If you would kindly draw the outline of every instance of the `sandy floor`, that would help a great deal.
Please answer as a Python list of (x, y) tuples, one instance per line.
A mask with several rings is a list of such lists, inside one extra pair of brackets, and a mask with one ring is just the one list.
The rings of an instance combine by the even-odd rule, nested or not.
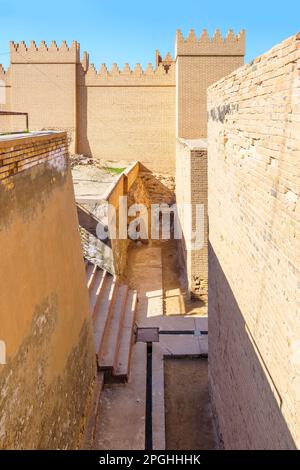
[(207, 364), (207, 359), (187, 358), (176, 359), (166, 358), (164, 362), (165, 394), (165, 418), (166, 448), (169, 450), (187, 450), (191, 449), (200, 450), (209, 450), (217, 448), (217, 442), (212, 420), (212, 412), (210, 404), (208, 389)]
[(178, 241), (174, 240), (162, 240), (155, 243), (160, 246), (162, 251), (162, 272), (163, 280), (164, 302), (164, 315), (176, 315), (181, 314), (203, 316), (207, 316), (207, 305), (198, 300), (191, 300), (185, 292), (183, 284), (183, 275), (182, 268), (179, 263), (178, 246)]

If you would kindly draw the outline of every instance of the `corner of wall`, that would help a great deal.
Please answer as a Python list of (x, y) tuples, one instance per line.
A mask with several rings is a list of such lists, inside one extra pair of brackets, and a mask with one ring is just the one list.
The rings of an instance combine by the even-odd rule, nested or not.
[(223, 38), (219, 29), (215, 31), (214, 37), (210, 38), (205, 28), (198, 39), (193, 28), (185, 39), (180, 30), (177, 31), (175, 45), (176, 69), (176, 104), (177, 112), (176, 135), (183, 138), (194, 139), (206, 137), (207, 133), (206, 102), (206, 95), (207, 87), (216, 81), (225, 76), (243, 64), (245, 49), (245, 32), (242, 30), (239, 34), (235, 35), (232, 30), (229, 30), (227, 36)]

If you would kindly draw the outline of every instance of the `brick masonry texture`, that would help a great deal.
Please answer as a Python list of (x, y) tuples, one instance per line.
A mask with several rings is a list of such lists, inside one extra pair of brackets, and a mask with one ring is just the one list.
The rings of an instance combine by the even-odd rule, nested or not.
[(277, 45), (265, 54), (208, 88), (208, 204), (209, 226), (209, 369), (211, 391), (223, 444), (226, 449), (246, 448), (253, 449), (291, 449), (300, 447), (300, 362), (299, 358), (300, 338), (299, 306), (300, 252), (300, 177), (299, 169), (300, 143), (300, 33)]
[[(230, 31), (224, 41), (218, 32), (211, 40), (204, 32), (198, 41), (192, 32), (185, 40), (179, 32), (176, 38), (176, 54), (174, 61), (168, 53), (163, 60), (157, 50), (155, 68), (150, 64), (144, 71), (138, 63), (132, 71), (127, 63), (121, 70), (115, 63), (109, 71), (103, 63), (98, 72), (85, 52), (80, 59), (80, 45), (75, 41), (69, 48), (64, 41), (59, 47), (54, 41), (48, 46), (43, 42), (38, 46), (32, 41), (28, 46), (23, 42), (10, 44), (10, 68), (6, 71), (0, 66), (0, 87), (5, 88), (6, 102), (0, 106), (0, 110), (24, 111), (29, 113), (29, 125), (31, 130), (51, 129), (67, 131), (71, 140), (70, 151), (84, 154), (102, 161), (141, 161), (148, 169), (161, 173), (175, 174), (175, 137), (198, 138), (206, 134), (206, 87), (243, 64), (244, 46), (244, 34), (235, 35)], [(0, 119), (0, 132), (10, 130), (24, 130), (24, 117), (2, 117)]]
[[(208, 232), (207, 209), (207, 146), (206, 141), (178, 139), (176, 153), (176, 202), (178, 205), (178, 213), (180, 225), (183, 233), (183, 237), (180, 242), (181, 253), (187, 276), (187, 286), (192, 297), (200, 299), (207, 303), (208, 277), (208, 257), (207, 246)], [(203, 225), (203, 239), (204, 243), (202, 249), (190, 249), (189, 242), (191, 239), (191, 231), (196, 232), (196, 205), (202, 204), (204, 211), (204, 220), (200, 220)], [(191, 208), (192, 212), (188, 218), (183, 210), (184, 205)]]
[(244, 64), (245, 35), (243, 31), (236, 36), (230, 31), (224, 41), (219, 31), (217, 31), (211, 41), (205, 30), (198, 40), (192, 30), (185, 40), (179, 30), (177, 33), (175, 49), (176, 53), (176, 105), (177, 111), (176, 136), (180, 138), (195, 139), (207, 136), (207, 118), (206, 97), (207, 87), (239, 67)]
[(68, 147), (65, 133), (56, 133), (52, 135), (47, 134), (43, 136), (18, 139), (0, 143), (0, 181), (8, 177), (30, 168), (35, 165), (41, 163), (55, 159), (64, 159), (67, 154), (68, 156)]
[(92, 328), (89, 317), (89, 301), (80, 241), (72, 178), (68, 160), (67, 133), (52, 134), (0, 139), (0, 238), (1, 254), (0, 277), (1, 288), (0, 305), (0, 338), (5, 342), (7, 355), (6, 364), (0, 364), (0, 449), (74, 449), (79, 445), (87, 411), (87, 399), (90, 395), (95, 374), (95, 356), (93, 344)]

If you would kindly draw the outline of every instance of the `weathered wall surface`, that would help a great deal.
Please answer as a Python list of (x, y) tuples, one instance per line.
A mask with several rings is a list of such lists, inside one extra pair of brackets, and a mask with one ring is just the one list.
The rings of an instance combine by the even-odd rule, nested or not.
[[(186, 270), (188, 284), (188, 288), (193, 297), (198, 298), (206, 302), (207, 300), (208, 278), (208, 232), (207, 209), (207, 145), (205, 141), (197, 140), (190, 140), (178, 139), (176, 153), (176, 202), (178, 206), (178, 216), (183, 235), (180, 241), (181, 253)], [(193, 234), (197, 234), (198, 242), (193, 238)], [(197, 204), (199, 208), (199, 213), (197, 217)]]
[(76, 446), (83, 423), (87, 396), (94, 376), (94, 358), (93, 342), (88, 315), (88, 294), (85, 285), (85, 277), (71, 175), (67, 158), (68, 150), (65, 132), (24, 137), (14, 140), (13, 136), (0, 141), (0, 237), (1, 255), (0, 278), (1, 289), (0, 304), (0, 339), (6, 343), (7, 365), (0, 365), (0, 448), (72, 448)]
[(300, 34), (288, 39), (268, 52), (209, 88), (208, 95), (208, 157), (209, 235), (210, 244), (209, 261), (209, 358), (211, 391), (225, 448), (276, 449), (300, 448), (300, 372), (299, 350), (300, 326), (299, 318), (300, 240), (300, 175), (299, 168), (300, 146)]
[(180, 31), (177, 32), (176, 39), (176, 111), (177, 115), (176, 130), (176, 136), (180, 138), (193, 139), (198, 139), (207, 136), (207, 116), (206, 95), (208, 86), (230, 73), (239, 67), (244, 64), (245, 42), (245, 35), (243, 31), (235, 37), (233, 32), (229, 31), (227, 36), (223, 39), (218, 29), (212, 39), (210, 39), (205, 29), (199, 40), (192, 29), (185, 40)]

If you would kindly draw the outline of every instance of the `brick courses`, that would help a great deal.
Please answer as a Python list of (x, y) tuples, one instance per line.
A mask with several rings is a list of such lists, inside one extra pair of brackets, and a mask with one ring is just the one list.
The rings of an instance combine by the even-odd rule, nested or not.
[[(180, 242), (182, 259), (186, 269), (188, 289), (192, 297), (200, 299), (207, 304), (208, 274), (208, 259), (207, 244), (208, 232), (207, 209), (207, 143), (203, 140), (192, 140), (178, 139), (177, 143), (176, 158), (176, 202), (179, 208), (178, 212), (180, 224), (183, 232), (183, 237)], [(203, 205), (204, 213), (204, 219), (201, 225), (201, 231), (203, 227), (203, 237), (204, 243), (202, 249), (195, 249), (191, 250), (189, 244), (191, 237), (191, 229), (194, 233), (196, 229), (196, 205)], [(190, 205), (192, 212), (191, 217), (185, 217), (183, 211), (183, 205)]]
[[(104, 63), (98, 70), (90, 63), (88, 54), (84, 52), (81, 59), (79, 45), (75, 40), (69, 48), (64, 41), (59, 47), (54, 40), (48, 47), (43, 40), (38, 46), (32, 40), (30, 44), (12, 42), (10, 46), (11, 62), (7, 72), (0, 67), (0, 87), (5, 83), (6, 105), (0, 104), (0, 109), (29, 113), (30, 130), (50, 129), (67, 131), (71, 140), (70, 151), (92, 156), (102, 162), (117, 161), (140, 161), (152, 171), (175, 174), (175, 145), (176, 131), (180, 137), (198, 138), (206, 134), (206, 90), (207, 86), (230, 72), (243, 63), (244, 47), (244, 34), (236, 35), (230, 32), (223, 40), (218, 32), (211, 40), (204, 33), (199, 41), (195, 39), (192, 33), (185, 39), (178, 32), (176, 42), (176, 56), (173, 60), (169, 53), (163, 60), (157, 50), (155, 69), (150, 63), (143, 71), (139, 63), (131, 70), (128, 64), (121, 68), (114, 64), (109, 71)], [(24, 125), (20, 118), (1, 116), (0, 121), (0, 131), (11, 130), (20, 131)]]
[(13, 135), (10, 140), (0, 140), (0, 181), (4, 179), (27, 169), (38, 164), (61, 157), (65, 157), (68, 153), (67, 138), (66, 133), (62, 132), (61, 133), (57, 133), (42, 135), (31, 136), (13, 139)]
[(300, 447), (300, 373), (299, 350), (300, 345), (299, 298), (300, 258), (300, 182), (299, 162), (300, 152), (300, 34), (286, 40), (249, 64), (239, 69), (210, 87), (208, 91), (208, 164), (209, 260), (209, 355), (211, 391), (225, 448), (275, 449)]

